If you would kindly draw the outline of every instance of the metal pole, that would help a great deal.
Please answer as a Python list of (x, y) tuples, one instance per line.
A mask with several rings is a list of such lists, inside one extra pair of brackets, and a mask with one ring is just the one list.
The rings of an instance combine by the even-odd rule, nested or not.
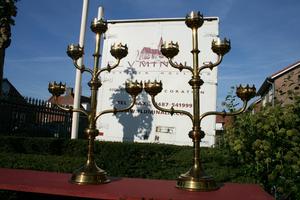
[[(88, 14), (89, 0), (83, 0), (82, 16), (81, 21), (80, 33), (79, 40), (79, 44), (82, 48), (84, 46), (85, 34), (86, 30), (87, 16)], [(76, 69), (75, 89), (74, 90), (74, 100), (73, 105), (74, 109), (78, 109), (80, 108), (81, 88), (81, 78), (82, 80), (81, 71), (78, 69)], [(71, 139), (77, 139), (78, 137), (79, 116), (79, 113), (77, 112), (73, 112), (72, 123), (71, 135)], [(82, 66), (83, 62), (83, 58), (82, 57), (78, 59), (78, 65), (81, 66)]]

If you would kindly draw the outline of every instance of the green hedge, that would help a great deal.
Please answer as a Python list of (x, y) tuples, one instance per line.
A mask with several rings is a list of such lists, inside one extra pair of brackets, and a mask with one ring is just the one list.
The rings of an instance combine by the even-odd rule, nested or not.
[[(95, 158), (98, 166), (106, 170), (110, 176), (123, 177), (132, 177), (158, 179), (176, 179), (182, 173), (186, 172), (192, 166), (192, 147), (186, 146), (180, 146), (159, 144), (137, 143), (101, 142), (97, 141), (95, 145)], [(15, 137), (0, 137), (0, 167), (13, 168), (30, 169), (47, 171), (66, 172), (70, 173), (84, 163), (86, 159), (87, 145), (87, 140), (70, 140), (43, 138)], [(201, 148), (201, 158), (205, 169), (207, 173), (214, 176), (217, 181), (224, 182), (239, 180), (239, 174), (241, 174), (238, 169), (234, 169), (229, 155), (225, 152), (218, 149), (208, 148)]]
[[(176, 179), (182, 173), (186, 172), (192, 166), (192, 147), (158, 144), (136, 143), (101, 142), (97, 141), (95, 144), (95, 158), (98, 166), (102, 168), (108, 172), (109, 176), (120, 177), (129, 177), (159, 179)], [(41, 138), (19, 137), (0, 136), (0, 167), (6, 168), (25, 169), (70, 173), (85, 163), (87, 151), (87, 140), (69, 140), (49, 138)], [(246, 177), (244, 172), (237, 167), (235, 167), (234, 160), (226, 150), (214, 148), (201, 148), (201, 158), (205, 171), (210, 175), (214, 176), (217, 182), (255, 182), (251, 177)], [(4, 191), (0, 191), (0, 197), (11, 200), (26, 199), (47, 199), (51, 200), (58, 199), (63, 199), (66, 197), (49, 196), (18, 192)], [(77, 198), (67, 198), (66, 199), (74, 200)]]

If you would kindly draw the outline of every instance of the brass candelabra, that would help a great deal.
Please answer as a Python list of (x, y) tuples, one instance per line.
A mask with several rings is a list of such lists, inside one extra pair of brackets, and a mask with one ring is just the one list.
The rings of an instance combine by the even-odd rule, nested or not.
[(218, 39), (212, 41), (212, 51), (218, 55), (218, 59), (215, 63), (211, 62), (204, 62), (202, 66), (199, 66), (198, 53), (199, 55), (198, 42), (198, 30), (202, 25), (204, 21), (203, 16), (198, 12), (192, 12), (186, 16), (185, 23), (187, 27), (191, 28), (192, 32), (192, 45), (193, 65), (191, 68), (180, 63), (173, 62), (173, 58), (179, 53), (179, 47), (178, 43), (169, 42), (169, 43), (164, 42), (161, 47), (161, 52), (168, 60), (171, 66), (179, 70), (189, 70), (193, 76), (188, 83), (192, 87), (193, 93), (193, 114), (183, 110), (176, 110), (172, 107), (169, 109), (159, 106), (155, 100), (155, 96), (162, 91), (162, 82), (156, 82), (158, 81), (151, 82), (149, 81), (144, 83), (144, 90), (151, 96), (151, 100), (155, 108), (161, 111), (170, 113), (172, 115), (176, 113), (184, 114), (190, 118), (192, 122), (192, 129), (188, 134), (193, 142), (193, 165), (186, 173), (182, 174), (178, 177), (176, 187), (187, 190), (194, 191), (211, 191), (219, 188), (212, 176), (206, 174), (203, 169), (200, 158), (200, 144), (201, 140), (205, 135), (204, 131), (201, 130), (201, 122), (206, 116), (213, 115), (220, 115), (224, 116), (233, 115), (237, 115), (245, 111), (248, 101), (255, 96), (256, 90), (254, 86), (252, 87), (247, 86), (245, 87), (241, 86), (237, 87), (236, 94), (243, 102), (243, 106), (239, 110), (230, 113), (213, 111), (204, 113), (200, 115), (200, 98), (199, 91), (201, 86), (204, 82), (200, 76), (200, 72), (205, 69), (213, 69), (221, 63), (224, 55), (230, 50), (230, 41), (225, 38), (224, 40)]
[(106, 172), (98, 167), (95, 161), (94, 154), (94, 141), (99, 132), (96, 128), (96, 120), (102, 115), (109, 113), (125, 112), (130, 110), (135, 104), (137, 95), (142, 91), (142, 83), (134, 82), (125, 82), (125, 90), (132, 96), (132, 102), (128, 107), (121, 109), (116, 109), (116, 108), (105, 110), (99, 113), (96, 113), (97, 99), (97, 93), (102, 84), (99, 75), (103, 72), (107, 71), (109, 72), (115, 68), (120, 64), (121, 59), (127, 56), (128, 52), (127, 46), (120, 43), (111, 45), (110, 54), (116, 59), (116, 63), (113, 65), (108, 64), (105, 68), (99, 68), (100, 48), (101, 36), (107, 31), (107, 22), (102, 19), (94, 19), (91, 24), (91, 29), (96, 35), (95, 44), (95, 50), (93, 55), (94, 61), (93, 69), (88, 68), (83, 65), (79, 66), (76, 61), (82, 57), (84, 52), (81, 46), (72, 44), (67, 46), (67, 54), (73, 61), (74, 66), (83, 73), (83, 72), (87, 72), (91, 74), (91, 79), (88, 84), (91, 91), (91, 107), (90, 111), (82, 109), (75, 109), (71, 107), (68, 108), (58, 104), (58, 97), (65, 92), (65, 84), (53, 82), (49, 84), (48, 90), (54, 97), (57, 106), (64, 110), (71, 112), (78, 112), (87, 116), (88, 120), (88, 126), (84, 131), (88, 139), (88, 150), (86, 163), (80, 168), (74, 171), (70, 180), (71, 183), (80, 184), (98, 184), (107, 183), (110, 181), (107, 176)]

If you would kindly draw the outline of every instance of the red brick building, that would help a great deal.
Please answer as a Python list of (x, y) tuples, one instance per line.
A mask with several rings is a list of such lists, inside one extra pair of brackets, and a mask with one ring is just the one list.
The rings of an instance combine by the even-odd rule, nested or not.
[(262, 85), (259, 89), (257, 93), (257, 95), (261, 96), (261, 106), (265, 106), (267, 104), (276, 105), (274, 104), (278, 103), (284, 106), (284, 105), (292, 103), (294, 99), (293, 97), (296, 95), (300, 95), (300, 61), (297, 62), (292, 64), (288, 66), (266, 78)]

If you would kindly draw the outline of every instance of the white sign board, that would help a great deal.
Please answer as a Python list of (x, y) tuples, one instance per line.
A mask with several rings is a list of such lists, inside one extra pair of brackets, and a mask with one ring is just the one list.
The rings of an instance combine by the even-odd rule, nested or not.
[[(110, 54), (110, 48), (113, 43), (118, 43), (127, 44), (128, 48), (128, 55), (121, 60), (121, 65), (110, 72), (106, 72), (101, 74), (102, 85), (99, 91), (98, 102), (98, 112), (112, 107), (123, 108), (129, 105), (131, 101), (131, 97), (125, 91), (125, 81), (132, 80), (145, 81), (152, 80), (162, 81), (163, 89), (161, 93), (156, 96), (156, 100), (159, 105), (169, 109), (172, 105), (176, 109), (185, 110), (193, 113), (192, 100), (193, 96), (191, 87), (188, 83), (192, 75), (190, 71), (186, 70), (180, 71), (172, 67), (168, 64), (167, 60), (160, 52), (160, 46), (163, 41), (171, 41), (178, 42), (180, 51), (178, 55), (174, 58), (175, 62), (192, 66), (192, 35), (191, 30), (185, 24), (183, 19), (158, 19), (156, 20), (146, 20), (116, 21), (108, 23), (108, 29), (105, 35), (103, 50), (103, 56), (101, 66), (105, 66), (109, 63), (113, 63), (115, 60)], [(181, 145), (192, 145), (192, 140), (188, 137), (188, 133), (192, 130), (192, 122), (188, 116), (177, 114), (172, 115), (157, 110), (152, 105), (150, 96), (144, 90), (138, 97), (137, 103), (133, 108), (131, 112), (104, 115), (98, 120), (97, 127), (101, 133), (96, 139), (107, 141), (130, 141), (139, 142), (162, 143)], [(199, 51), (199, 66), (204, 62), (216, 61), (217, 57), (211, 50), (211, 46), (212, 40), (218, 36), (218, 27), (219, 23), (218, 18), (205, 18), (204, 24), (198, 31)], [(205, 81), (201, 87), (200, 104), (200, 112), (215, 111), (216, 107), (217, 81), (217, 69), (212, 70), (208, 69), (201, 72), (201, 78)], [(201, 126), (206, 135), (202, 140), (201, 146), (210, 146), (214, 145), (215, 127), (215, 116), (209, 116), (202, 121)]]

